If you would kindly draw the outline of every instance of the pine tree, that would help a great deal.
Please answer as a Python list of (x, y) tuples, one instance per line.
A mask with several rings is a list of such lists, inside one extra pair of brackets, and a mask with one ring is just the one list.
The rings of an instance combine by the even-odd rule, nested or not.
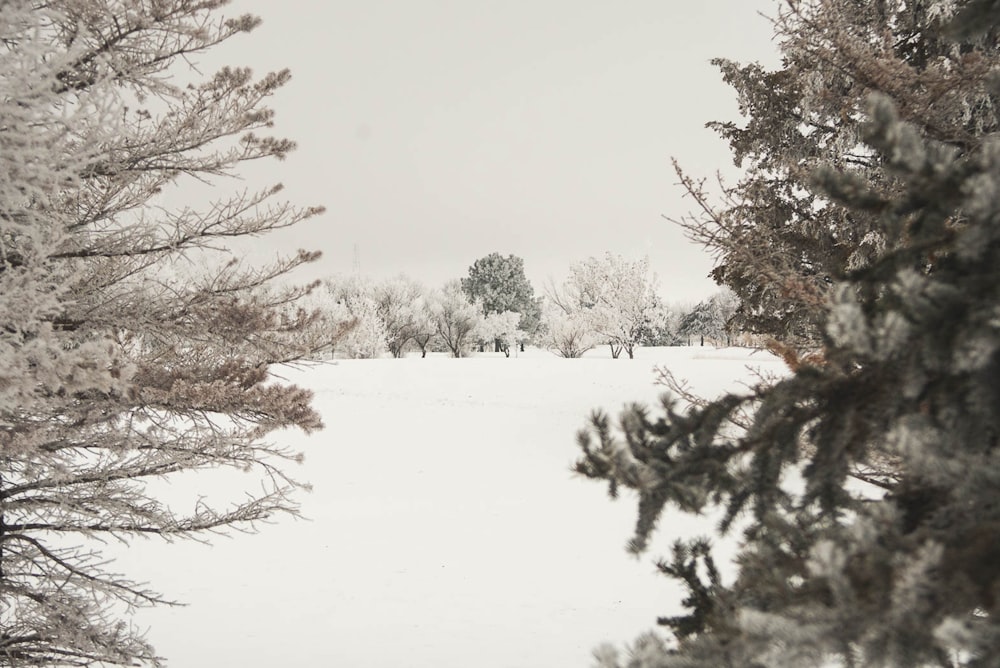
[[(164, 209), (158, 195), (188, 178), (206, 181), (235, 173), (242, 161), (287, 155), (293, 143), (266, 135), (274, 116), (263, 104), (289, 77), (285, 71), (255, 79), (248, 70), (225, 68), (201, 81), (189, 63), (204, 51), (259, 24), (255, 17), (222, 18), (223, 0), (11, 0), (0, 4), (0, 315), (0, 611), (0, 666), (159, 664), (155, 651), (129, 623), (128, 612), (166, 599), (146, 586), (117, 576), (100, 552), (102, 543), (141, 536), (196, 537), (233, 528), (247, 530), (278, 513), (297, 513), (293, 492), (301, 487), (285, 469), (300, 456), (266, 440), (270, 432), (292, 426), (311, 431), (322, 426), (305, 390), (272, 380), (269, 365), (299, 360), (328, 342), (331, 334), (315, 327), (318, 315), (297, 305), (310, 288), (277, 285), (276, 280), (317, 255), (304, 252), (268, 266), (250, 266), (223, 249), (227, 239), (261, 234), (295, 224), (319, 212), (274, 201), (280, 188), (226, 195), (203, 208)], [(222, 468), (257, 471), (261, 484), (242, 501), (191, 499), (189, 509), (166, 503), (150, 489), (149, 482), (182, 473)]]
[[(477, 301), (482, 304), (484, 316), (493, 313), (516, 312), (522, 315), (518, 328), (530, 337), (537, 331), (541, 317), (541, 304), (534, 296), (534, 289), (524, 272), (524, 263), (522, 258), (513, 255), (503, 256), (499, 253), (495, 252), (475, 261), (469, 268), (467, 277), (460, 280), (462, 289), (471, 301)], [(495, 351), (500, 353), (500, 344), (498, 340)]]
[(698, 303), (689, 311), (681, 316), (678, 328), (678, 334), (681, 339), (688, 341), (689, 345), (692, 338), (697, 338), (702, 346), (706, 340), (716, 345), (727, 344), (732, 339), (728, 327), (737, 306), (731, 293), (724, 291)]
[[(875, 177), (839, 163), (816, 166), (809, 181), (810, 195), (828, 202), (890, 243), (863, 263), (839, 272), (815, 313), (821, 356), (799, 360), (788, 377), (685, 410), (668, 396), (657, 418), (640, 406), (625, 412), (616, 430), (605, 415), (597, 415), (579, 440), (584, 453), (576, 471), (609, 484), (612, 497), (625, 487), (639, 494), (639, 514), (630, 549), (642, 553), (667, 507), (695, 514), (719, 506), (725, 511), (718, 532), (743, 531), (732, 580), (721, 577), (708, 539), (677, 543), (658, 569), (687, 586), (686, 614), (660, 619), (674, 637), (642, 636), (625, 656), (608, 646), (597, 653), (601, 666), (989, 666), (1000, 666), (1000, 412), (1000, 228), (1000, 140), (989, 129), (998, 125), (992, 107), (977, 108), (948, 134), (932, 106), (912, 109), (913, 92), (893, 85), (869, 97), (859, 132), (868, 158), (881, 172)], [(874, 8), (899, 10), (902, 4), (831, 2), (818, 3), (794, 20), (808, 22), (790, 40), (832, 36), (809, 32), (856, 9), (859, 20)], [(963, 67), (933, 75), (951, 84), (937, 89), (938, 95), (964, 100), (1000, 96), (1000, 78), (973, 76)], [(970, 63), (994, 61), (996, 48), (991, 28), (983, 38), (956, 46)], [(906, 46), (915, 53), (944, 34), (964, 34), (948, 25), (931, 23), (912, 34)], [(776, 134), (772, 151), (787, 149)], [(916, 5), (942, 12), (943, 5)]]
[(867, 95), (882, 92), (895, 100), (900, 117), (921, 127), (926, 136), (966, 152), (977, 149), (985, 133), (995, 131), (994, 98), (987, 86), (988, 73), (1000, 64), (992, 33), (979, 40), (991, 48), (973, 49), (945, 40), (941, 31), (954, 3), (885, 1), (862, 3), (845, 0), (793, 0), (774, 22), (783, 57), (781, 68), (770, 72), (757, 64), (741, 65), (722, 59), (716, 60), (725, 81), (735, 88), (746, 123), (709, 123), (730, 145), (735, 163), (746, 170), (738, 185), (724, 188), (723, 206), (715, 206), (703, 183), (678, 170), (681, 180), (698, 205), (698, 212), (681, 220), (693, 238), (705, 244), (718, 258), (713, 278), (732, 289), (741, 301), (734, 323), (738, 330), (771, 337), (785, 345), (809, 350), (821, 342), (824, 312), (833, 284), (907, 240), (883, 235), (875, 212), (846, 209), (810, 186), (815, 170), (825, 164), (854, 174), (883, 196), (891, 195), (900, 185), (885, 169), (883, 160), (860, 141)]

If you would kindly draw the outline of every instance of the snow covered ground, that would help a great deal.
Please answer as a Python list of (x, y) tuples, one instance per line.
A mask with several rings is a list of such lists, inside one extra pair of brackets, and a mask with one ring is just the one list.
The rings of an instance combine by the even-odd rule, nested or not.
[[(591, 651), (602, 642), (625, 643), (654, 626), (656, 616), (678, 612), (678, 589), (654, 571), (653, 563), (673, 537), (708, 532), (707, 521), (671, 515), (662, 523), (661, 548), (638, 560), (624, 553), (636, 512), (630, 497), (611, 503), (604, 487), (573, 475), (569, 469), (578, 454), (574, 438), (594, 407), (615, 412), (630, 401), (654, 402), (664, 388), (653, 385), (653, 367), (660, 363), (690, 381), (693, 390), (710, 396), (751, 377), (748, 366), (780, 374), (783, 366), (768, 354), (739, 349), (670, 348), (639, 350), (635, 360), (611, 360), (602, 349), (576, 361), (533, 350), (510, 357), (487, 355), (458, 360), (443, 357), (341, 361), (307, 370), (287, 370), (286, 378), (313, 389), (327, 428), (314, 436), (290, 435), (287, 441), (307, 454), (305, 463), (294, 472), (315, 487), (301, 498), (307, 521), (282, 520), (256, 534), (214, 539), (212, 545), (142, 541), (128, 548), (118, 566), (188, 606), (142, 611), (136, 619), (173, 668), (360, 666), (368, 668), (542, 668), (591, 666)], [(200, 488), (177, 493), (212, 495), (217, 490)], [(249, 477), (226, 483), (253, 484)]]

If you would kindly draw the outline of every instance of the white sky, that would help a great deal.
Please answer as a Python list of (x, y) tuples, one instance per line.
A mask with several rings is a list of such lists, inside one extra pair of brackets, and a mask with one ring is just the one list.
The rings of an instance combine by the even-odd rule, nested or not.
[(376, 277), (404, 273), (431, 286), (465, 275), (473, 261), (493, 251), (522, 256), (537, 293), (548, 276), (561, 282), (572, 263), (610, 250), (634, 259), (648, 254), (667, 302), (697, 300), (717, 290), (707, 277), (713, 260), (662, 216), (676, 217), (688, 210), (669, 162), (675, 156), (692, 175), (736, 174), (725, 143), (703, 125), (710, 120), (737, 120), (736, 98), (709, 61), (713, 56), (775, 65), (777, 56), (770, 23), (758, 13), (774, 14), (775, 0), (636, 0), (620, 3), (571, 0), (343, 0), (335, 2), (235, 0), (228, 12), (260, 14), (265, 25), (212, 56), (227, 64), (252, 66), (258, 74), (289, 66), (294, 80), (274, 98), (278, 134), (299, 141), (300, 148), (284, 163), (271, 162), (249, 170), (250, 183), (284, 182), (288, 198), (301, 205), (324, 204), (328, 213), (295, 230), (256, 243), (264, 250), (305, 248), (322, 250), (325, 258), (302, 276), (309, 278), (352, 271), (356, 254), (362, 273)]

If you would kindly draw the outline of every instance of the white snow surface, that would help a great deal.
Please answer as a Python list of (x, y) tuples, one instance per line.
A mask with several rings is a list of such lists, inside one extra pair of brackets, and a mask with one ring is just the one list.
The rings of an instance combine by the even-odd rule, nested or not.
[[(664, 365), (706, 397), (753, 380), (752, 368), (780, 374), (784, 367), (771, 355), (746, 349), (641, 348), (634, 359), (611, 360), (604, 347), (580, 359), (562, 359), (544, 351), (454, 359), (443, 357), (339, 361), (307, 369), (279, 369), (280, 376), (313, 390), (327, 429), (314, 435), (280, 434), (280, 439), (305, 453), (306, 461), (292, 472), (314, 488), (300, 496), (306, 521), (283, 518), (256, 534), (213, 537), (210, 543), (138, 541), (122, 552), (116, 567), (187, 606), (142, 610), (135, 618), (170, 666), (178, 668), (362, 666), (368, 668), (539, 668), (591, 666), (593, 648), (605, 641), (621, 645), (654, 627), (656, 616), (680, 613), (680, 588), (655, 572), (654, 562), (675, 538), (711, 533), (711, 517), (664, 516), (655, 548), (637, 560), (624, 551), (635, 520), (635, 499), (627, 493), (612, 503), (604, 486), (573, 474), (569, 468), (579, 455), (574, 436), (595, 407), (617, 414), (630, 401), (654, 404), (665, 388), (654, 384), (654, 366)], [(200, 478), (173, 483), (171, 492), (189, 501), (254, 487), (255, 479), (241, 474), (208, 483)]]

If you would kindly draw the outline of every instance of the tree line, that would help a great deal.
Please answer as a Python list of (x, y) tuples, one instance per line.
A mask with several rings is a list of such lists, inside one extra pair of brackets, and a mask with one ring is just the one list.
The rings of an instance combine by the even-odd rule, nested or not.
[(405, 275), (375, 282), (356, 275), (328, 278), (310, 303), (325, 316), (328, 327), (345, 329), (347, 333), (322, 355), (356, 358), (401, 357), (410, 352), (446, 351), (456, 358), (488, 350), (510, 354), (512, 349), (530, 344), (545, 348), (562, 357), (575, 358), (596, 347), (606, 345), (615, 359), (624, 352), (631, 359), (637, 347), (680, 345), (730, 345), (735, 339), (729, 323), (735, 313), (736, 303), (728, 289), (690, 307), (666, 305), (657, 292), (657, 280), (645, 258), (634, 262), (610, 253), (572, 265), (568, 278), (557, 287), (552, 281), (538, 297), (525, 275), (522, 258), (493, 252), (470, 265), (467, 276), (431, 290)]

